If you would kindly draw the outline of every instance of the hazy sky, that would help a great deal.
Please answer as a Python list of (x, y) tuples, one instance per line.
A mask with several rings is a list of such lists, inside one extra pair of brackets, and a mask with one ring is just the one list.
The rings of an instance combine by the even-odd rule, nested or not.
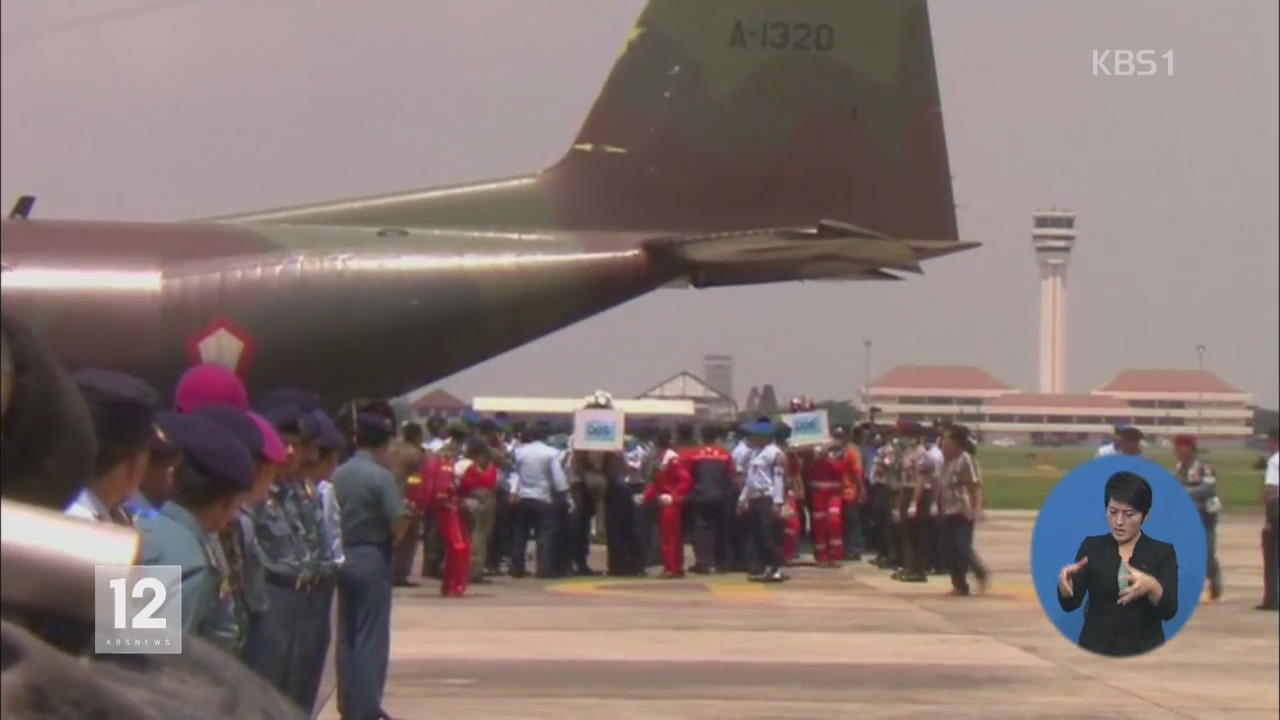
[[(1272, 408), (1278, 404), (1278, 221), (1277, 3), (1273, 0), (944, 0), (930, 6), (961, 234), (985, 247), (926, 264), (926, 274), (901, 283), (793, 284), (701, 291), (662, 290), (449, 378), (442, 385), (458, 394), (584, 394), (600, 386), (623, 395), (639, 392), (683, 368), (699, 372), (704, 352), (733, 353), (740, 401), (751, 384), (773, 381), (781, 394), (852, 398), (863, 381), (863, 339), (873, 338), (872, 374), (899, 363), (974, 364), (1017, 386), (1034, 389), (1037, 369), (1037, 274), (1030, 244), (1031, 212), (1052, 205), (1076, 209), (1080, 234), (1069, 272), (1069, 390), (1091, 390), (1125, 367), (1195, 367), (1197, 343), (1208, 345), (1207, 366)], [(643, 0), (384, 0), (374, 3), (286, 0), (272, 2), (105, 0), (89, 3), (6, 0), (2, 7), (2, 203), (35, 192), (38, 217), (174, 220), (518, 174), (547, 166), (568, 147), (641, 8)], [(1174, 50), (1173, 77), (1093, 77), (1092, 50), (1102, 48)], [(759, 344), (758, 316), (742, 309), (764, 303), (783, 343)]]

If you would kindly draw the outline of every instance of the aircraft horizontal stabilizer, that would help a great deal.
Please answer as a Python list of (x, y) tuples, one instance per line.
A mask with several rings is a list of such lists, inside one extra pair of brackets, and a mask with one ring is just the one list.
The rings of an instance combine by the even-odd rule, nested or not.
[(900, 280), (894, 272), (923, 273), (921, 261), (978, 246), (976, 242), (894, 239), (856, 226), (824, 220), (809, 228), (780, 228), (690, 236), (656, 238), (645, 243), (646, 250), (657, 257), (684, 265), (689, 284), (695, 287), (728, 286), (800, 280)]

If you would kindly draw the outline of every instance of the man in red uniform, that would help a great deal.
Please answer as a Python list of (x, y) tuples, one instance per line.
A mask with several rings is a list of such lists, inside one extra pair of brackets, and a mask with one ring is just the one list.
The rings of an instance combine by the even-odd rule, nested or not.
[(833, 445), (813, 452), (805, 463), (804, 474), (810, 490), (812, 526), (811, 530), (815, 561), (819, 566), (838, 567), (843, 557), (843, 536), (842, 511), (845, 469), (843, 453), (839, 445)]
[(689, 570), (699, 574), (711, 574), (718, 570), (718, 560), (727, 557), (728, 523), (730, 516), (726, 511), (727, 502), (736, 502), (737, 491), (734, 480), (735, 466), (730, 454), (716, 443), (720, 433), (718, 428), (706, 425), (702, 430), (703, 445), (680, 450), (679, 454), (692, 476), (692, 486), (688, 499), (689, 509), (692, 516), (692, 534), (695, 563)]
[(837, 428), (833, 433), (836, 442), (834, 451), (838, 453), (838, 463), (841, 468), (843, 540), (844, 558), (852, 560), (860, 560), (863, 541), (861, 517), (861, 508), (867, 504), (867, 486), (863, 468), (860, 443), (856, 440), (851, 444), (846, 441), (848, 431), (843, 428)]
[(655, 443), (658, 455), (657, 470), (641, 501), (647, 503), (657, 499), (659, 506), (659, 525), (661, 552), (664, 568), (663, 578), (683, 577), (683, 554), (682, 531), (684, 502), (692, 484), (692, 477), (684, 463), (672, 447), (672, 436), (666, 429), (658, 433)]
[(487, 461), (487, 445), (481, 438), (471, 438), (466, 443), (464, 457), (456, 461), (445, 458), (437, 464), (430, 476), (433, 488), (432, 511), (444, 550), (441, 589), (441, 596), (462, 597), (465, 593), (470, 576), (470, 539), (464, 523), (462, 505), (472, 493), (494, 487), (497, 479), (496, 467)]

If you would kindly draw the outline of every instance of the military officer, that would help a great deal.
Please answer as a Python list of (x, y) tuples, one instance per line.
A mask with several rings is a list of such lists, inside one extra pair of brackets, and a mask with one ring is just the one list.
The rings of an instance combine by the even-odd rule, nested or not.
[[(401, 437), (394, 441), (391, 448), (392, 465), (391, 469), (403, 494), (411, 477), (420, 471), (425, 458), (423, 427), (416, 423), (406, 423), (402, 428)], [(393, 578), (395, 586), (412, 587), (419, 585), (410, 579), (411, 569), (419, 538), (420, 523), (413, 523), (394, 549)]]
[(97, 444), (93, 478), (66, 511), (70, 515), (88, 520), (129, 525), (133, 522), (123, 506), (138, 490), (147, 473), (151, 444), (156, 435), (153, 422), (158, 403), (158, 394), (148, 384), (131, 376), (105, 370), (83, 370), (74, 376), (75, 383), (88, 407), (93, 423)]
[(172, 497), (174, 473), (181, 456), (180, 451), (167, 440), (158, 429), (151, 442), (146, 472), (137, 492), (123, 504), (130, 518), (147, 517), (156, 515), (161, 507)]
[(243, 596), (246, 625), (240, 656), (251, 668), (256, 649), (250, 642), (261, 635), (253, 630), (262, 621), (268, 608), (269, 598), (263, 560), (265, 555), (257, 539), (254, 509), (264, 502), (274, 484), (278, 471), (288, 460), (288, 450), (274, 427), (261, 415), (251, 412), (247, 414), (258, 428), (264, 439), (263, 460), (257, 463), (254, 487), (241, 505), (231, 526), (235, 530), (227, 536), (227, 542), (238, 543), (244, 563), (243, 578)]
[(345, 560), (338, 576), (338, 637), (336, 649), (339, 707), (342, 717), (362, 720), (387, 716), (381, 705), (389, 658), (391, 601), (392, 597), (391, 555), (394, 542), (403, 535), (409, 522), (403, 497), (390, 470), (389, 446), (395, 435), (394, 424), (386, 416), (365, 412), (357, 415), (355, 422), (357, 452), (334, 473), (333, 482), (337, 499), (342, 511), (342, 532)]
[[(507, 493), (507, 479), (514, 468), (512, 444), (508, 441), (511, 425), (496, 425), (493, 433), (487, 437), (490, 459), (497, 469), (499, 481), (490, 493), (491, 510), (485, 510), (482, 501), (481, 514), (488, 513), (490, 529), (487, 535), (477, 536), (473, 532), (472, 545), (472, 583), (488, 583), (486, 576), (500, 574), (509, 541), (510, 509)], [(481, 569), (478, 574), (475, 569), (478, 565)]]
[(297, 640), (294, 646), (292, 696), (305, 711), (312, 712), (318, 693), (331, 637), (330, 614), (334, 594), (337, 565), (333, 547), (326, 537), (324, 509), (318, 486), (320, 480), (328, 480), (336, 469), (336, 459), (343, 446), (341, 435), (332, 419), (316, 408), (309, 413), (308, 434), (315, 449), (312, 461), (302, 467), (300, 481), (290, 486), (290, 498), (295, 504), (310, 558), (307, 574), (308, 580), (302, 591), (302, 603)]
[(300, 450), (303, 418), (309, 411), (295, 405), (286, 404), (263, 410), (262, 415), (278, 433), (286, 448), (287, 460), (278, 466), (271, 485), (262, 502), (252, 506), (253, 532), (259, 546), (267, 601), (265, 611), (251, 626), (247, 644), (246, 659), (253, 668), (284, 694), (289, 695), (293, 669), (293, 656), (302, 610), (302, 591), (308, 581), (306, 574), (311, 562), (309, 548), (293, 501), (289, 500), (290, 486), (298, 477), (304, 457)]
[(1221, 569), (1216, 556), (1216, 531), (1221, 503), (1217, 495), (1216, 476), (1212, 466), (1197, 457), (1197, 442), (1195, 436), (1183, 434), (1175, 437), (1174, 446), (1176, 461), (1174, 474), (1190, 495), (1196, 506), (1205, 529), (1207, 542), (1207, 578), (1212, 602), (1220, 599), (1223, 591)]
[(744, 461), (745, 480), (738, 498), (739, 513), (745, 515), (750, 539), (754, 552), (750, 557), (757, 566), (749, 578), (756, 581), (779, 582), (788, 578), (780, 571), (783, 559), (779, 543), (779, 520), (786, 500), (787, 460), (784, 452), (774, 440), (778, 428), (766, 420), (754, 423), (745, 428), (750, 438), (751, 451)]
[(222, 529), (231, 519), (243, 496), (253, 485), (253, 465), (248, 449), (232, 432), (206, 418), (163, 413), (156, 419), (162, 430), (183, 453), (176, 473), (174, 497), (162, 507), (156, 517), (140, 518), (138, 523), (141, 536), (140, 565), (180, 565), (183, 570), (180, 591), (182, 599), (182, 621), (184, 631), (203, 632), (211, 608), (227, 591), (225, 566), (219, 565), (212, 535)]
[(872, 564), (881, 568), (895, 568), (899, 560), (895, 536), (896, 512), (896, 501), (898, 466), (894, 439), (895, 429), (887, 426), (878, 436), (876, 451), (869, 466), (871, 470), (873, 501), (873, 510), (872, 514), (875, 519), (877, 543), (877, 554)]
[[(249, 605), (246, 595), (246, 566), (249, 560), (240, 520), (242, 502), (231, 521), (216, 534), (216, 542), (211, 544), (216, 564), (224, 570), (226, 591), (220, 594), (210, 611), (202, 629), (203, 635), (232, 654), (239, 656), (242, 652), (248, 633), (250, 620)], [(231, 405), (217, 404), (198, 407), (191, 414), (217, 423), (240, 440), (254, 461), (254, 484), (242, 500), (249, 501), (256, 495), (260, 497), (269, 487), (271, 466), (266, 456), (266, 438), (262, 431), (247, 413)]]

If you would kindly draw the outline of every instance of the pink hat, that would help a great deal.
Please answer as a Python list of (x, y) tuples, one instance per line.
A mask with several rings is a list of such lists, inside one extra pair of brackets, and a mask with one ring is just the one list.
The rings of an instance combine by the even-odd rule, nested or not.
[(286, 446), (275, 429), (266, 419), (254, 412), (247, 412), (250, 418), (258, 428), (263, 438), (263, 455), (268, 461), (278, 464), (284, 463), (288, 456)]
[(247, 412), (249, 408), (247, 392), (243, 384), (233, 371), (222, 365), (210, 363), (190, 367), (179, 380), (176, 391), (176, 410), (181, 413), (188, 413), (206, 405), (217, 404), (227, 404)]

